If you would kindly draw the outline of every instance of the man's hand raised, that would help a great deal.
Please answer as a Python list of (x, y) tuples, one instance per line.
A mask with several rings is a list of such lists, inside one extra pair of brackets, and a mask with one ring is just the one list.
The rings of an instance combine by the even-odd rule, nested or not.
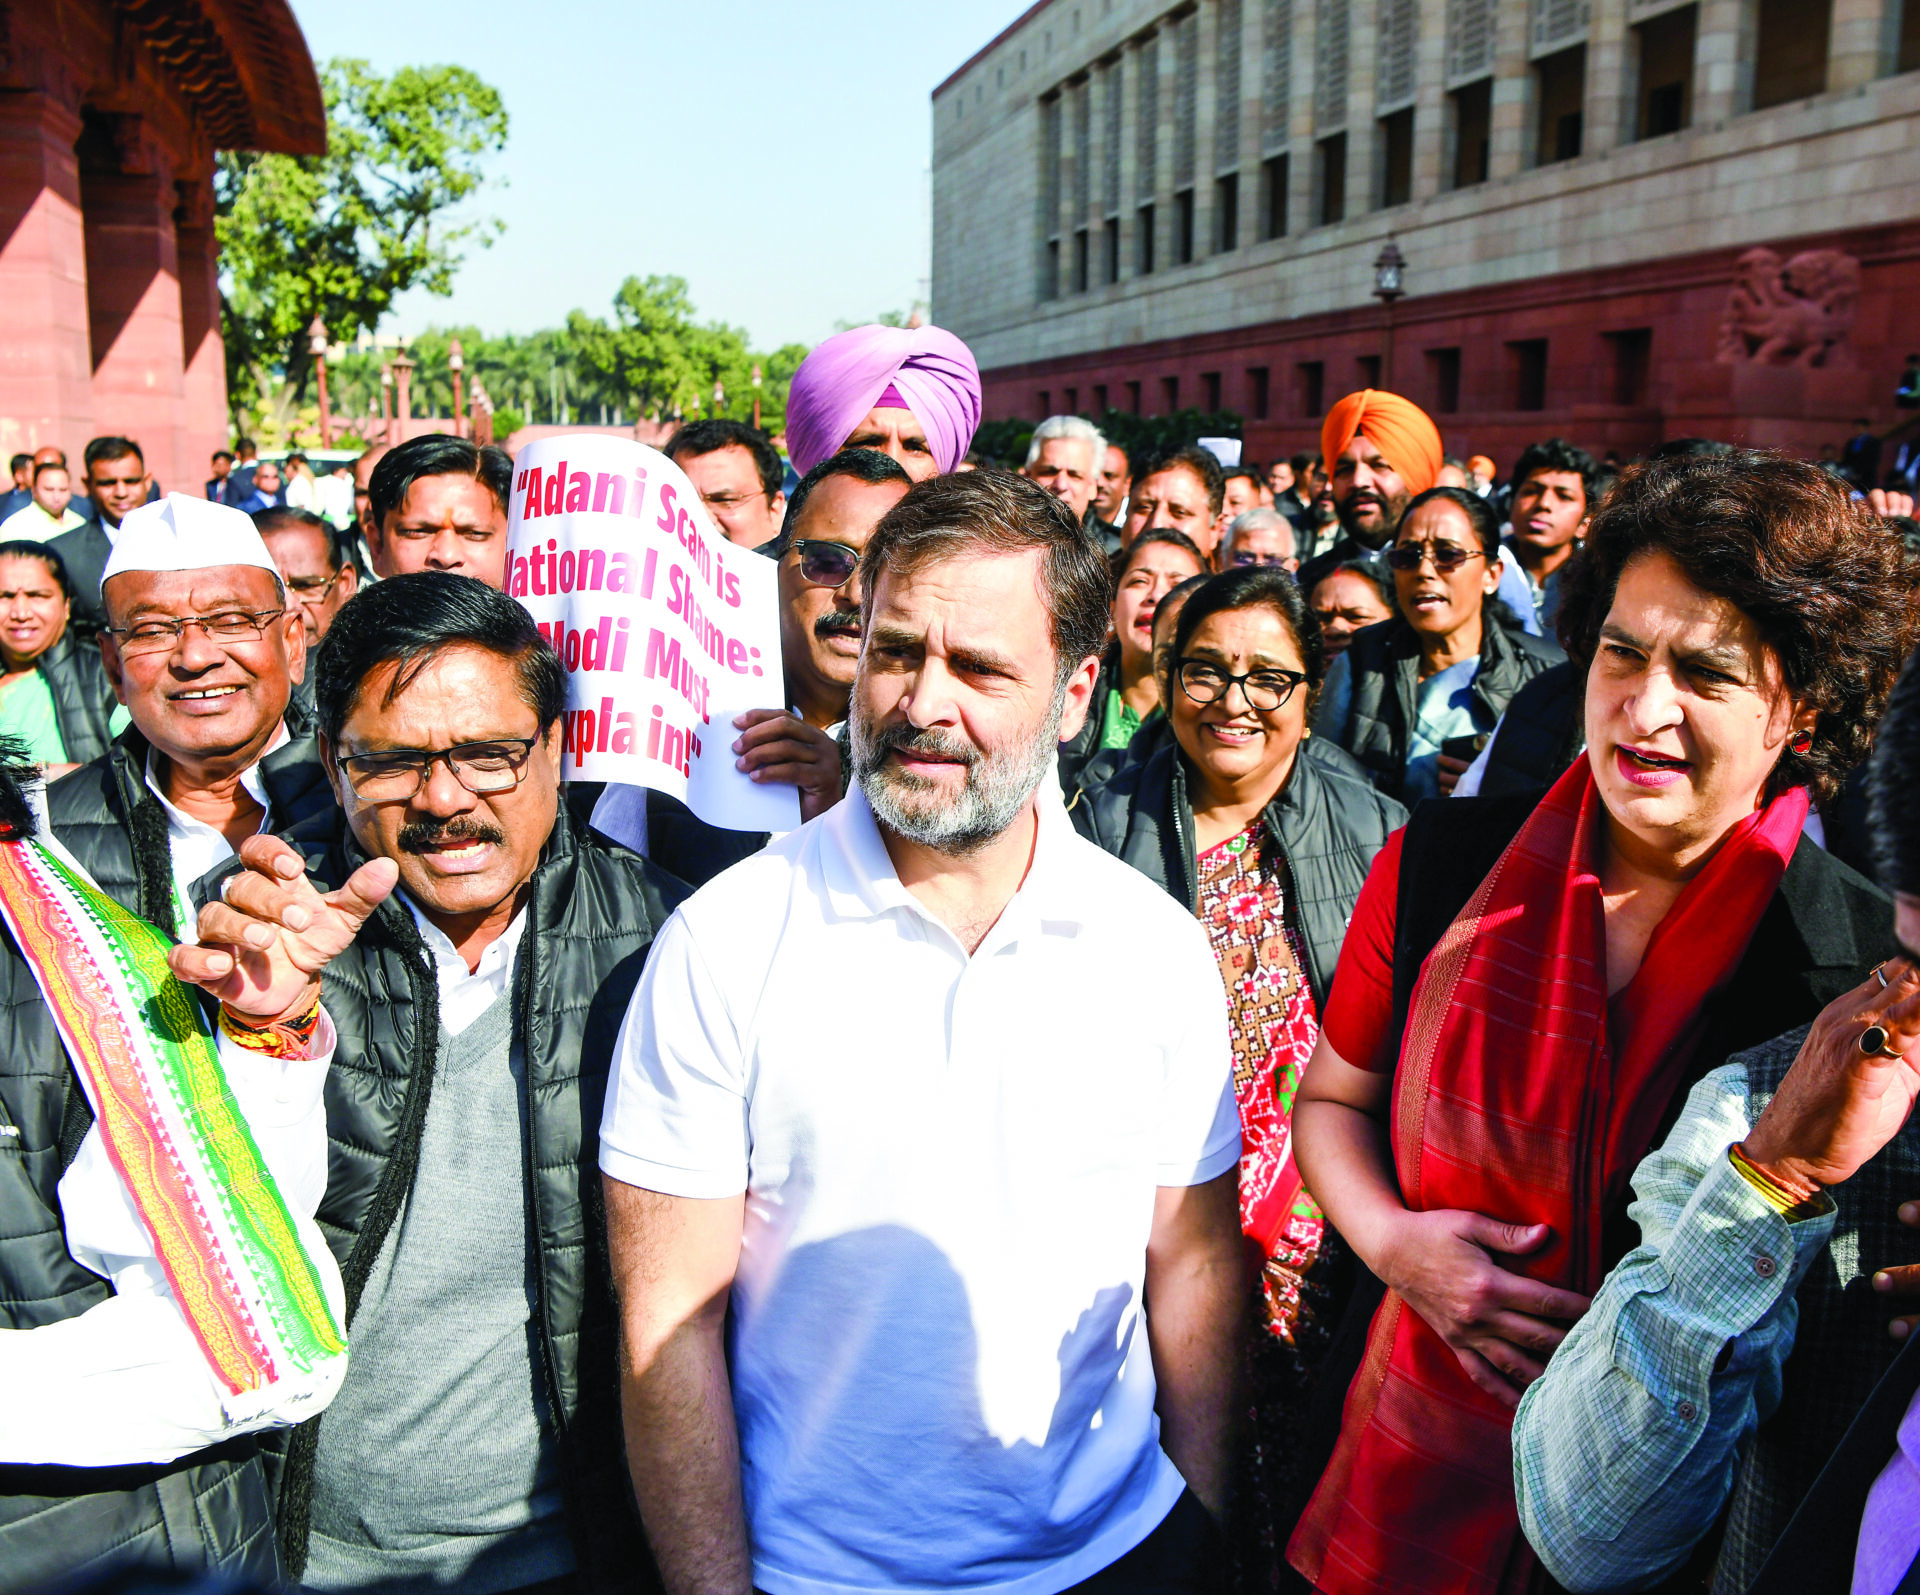
[(296, 1018), (312, 1006), (323, 967), (351, 943), (363, 924), (398, 882), (398, 867), (391, 859), (377, 858), (360, 867), (339, 890), (323, 895), (306, 876), (303, 861), (290, 845), (272, 836), (255, 836), (242, 843), (239, 856), (246, 869), (226, 881), (222, 900), (203, 907), (197, 920), (200, 945), (182, 944), (169, 950), (169, 964), (177, 978), (205, 989), (235, 1015), (259, 1026)]

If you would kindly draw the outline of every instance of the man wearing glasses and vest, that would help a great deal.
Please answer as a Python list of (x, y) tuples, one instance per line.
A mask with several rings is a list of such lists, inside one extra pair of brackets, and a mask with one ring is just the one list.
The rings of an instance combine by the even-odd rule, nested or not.
[(280, 831), (332, 806), (308, 711), (294, 697), (308, 666), (306, 631), (268, 551), (248, 515), (229, 506), (176, 494), (130, 511), (121, 522), (99, 588), (107, 623), (100, 642), (107, 671), (133, 722), (105, 754), (47, 787), (50, 826), (106, 893), (171, 936), (191, 936), (194, 882), (228, 858), (249, 836)]
[(316, 1215), (342, 1268), (353, 1362), (332, 1408), (289, 1439), (275, 1503), (287, 1576), (306, 1590), (425, 1588), (470, 1595), (537, 1589), (548, 1595), (647, 1588), (647, 1556), (622, 1458), (615, 1312), (607, 1273), (595, 1136), (616, 1034), (654, 936), (683, 893), (657, 866), (575, 827), (559, 797), (564, 671), (524, 607), (480, 580), (431, 570), (381, 580), (343, 605), (318, 659), (314, 694), (336, 811), (282, 839), (254, 837), (199, 916), (200, 945), (173, 948), (172, 966), (249, 1027), (299, 1027), (322, 1002), (341, 1039), (325, 1088), (331, 1178)]

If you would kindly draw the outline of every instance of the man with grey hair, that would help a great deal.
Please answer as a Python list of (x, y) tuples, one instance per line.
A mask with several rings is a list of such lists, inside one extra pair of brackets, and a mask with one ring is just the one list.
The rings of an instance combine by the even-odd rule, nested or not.
[[(1109, 568), (1070, 511), (1018, 476), (982, 471), (919, 482), (876, 525), (862, 559), (864, 637), (849, 710), (855, 784), (841, 804), (708, 883), (667, 924), (627, 1012), (600, 1132), (614, 1272), (622, 1298), (624, 1412), (631, 1478), (669, 1595), (845, 1590), (1101, 1591), (1103, 1595), (1194, 1595), (1221, 1587), (1218, 1566), (1245, 1284), (1237, 1217), (1238, 1131), (1221, 983), (1199, 923), (1141, 876), (1078, 837), (1060, 804), (1039, 797), (1056, 743), (1086, 716), (1108, 627)], [(1063, 1003), (1123, 966), (1155, 970), (1122, 1004)], [(831, 1023), (795, 1025), (788, 1016), (825, 1000)]]
[(1275, 508), (1257, 507), (1242, 513), (1231, 522), (1216, 553), (1215, 562), (1219, 570), (1224, 571), (1237, 567), (1275, 565), (1292, 572), (1297, 571), (1298, 561), (1292, 523), (1288, 517)]
[(1092, 508), (1108, 448), (1102, 433), (1089, 421), (1074, 415), (1058, 415), (1047, 418), (1035, 430), (1029, 445), (1026, 461), (1020, 473), (1069, 506), (1085, 527), (1099, 535), (1109, 553), (1119, 549), (1119, 529), (1100, 521)]

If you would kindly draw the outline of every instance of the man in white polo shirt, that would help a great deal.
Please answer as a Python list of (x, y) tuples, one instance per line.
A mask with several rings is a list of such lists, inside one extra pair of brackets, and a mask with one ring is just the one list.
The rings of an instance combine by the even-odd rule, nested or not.
[[(720, 876), (681, 907), (656, 943), (617, 1047), (599, 1148), (625, 1333), (623, 1376), (629, 1462), (649, 1537), (670, 1595), (837, 1595), (848, 1591), (1183, 1592), (1209, 1589), (1228, 1472), (1237, 1334), (1246, 1283), (1236, 1215), (1238, 1136), (1222, 990), (1202, 931), (1147, 880), (1078, 838), (1059, 804), (1035, 802), (1059, 739), (1083, 721), (1107, 633), (1108, 569), (1067, 510), (1024, 479), (981, 471), (918, 483), (880, 523), (862, 559), (867, 627), (849, 715), (856, 789), (825, 815)], [(1154, 977), (1120, 992), (1116, 974), (1144, 966)]]

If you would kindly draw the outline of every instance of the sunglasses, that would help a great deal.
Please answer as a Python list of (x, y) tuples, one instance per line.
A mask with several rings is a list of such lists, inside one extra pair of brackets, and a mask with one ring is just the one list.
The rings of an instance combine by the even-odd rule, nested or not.
[(1424, 560), (1430, 558), (1437, 572), (1444, 574), (1453, 572), (1472, 559), (1485, 557), (1481, 550), (1467, 548), (1451, 542), (1412, 542), (1394, 545), (1384, 553), (1385, 562), (1395, 571), (1416, 572)]
[(795, 539), (788, 544), (789, 551), (799, 554), (799, 568), (802, 579), (811, 585), (827, 588), (838, 588), (845, 585), (857, 571), (860, 559), (859, 552), (844, 544), (822, 540)]

